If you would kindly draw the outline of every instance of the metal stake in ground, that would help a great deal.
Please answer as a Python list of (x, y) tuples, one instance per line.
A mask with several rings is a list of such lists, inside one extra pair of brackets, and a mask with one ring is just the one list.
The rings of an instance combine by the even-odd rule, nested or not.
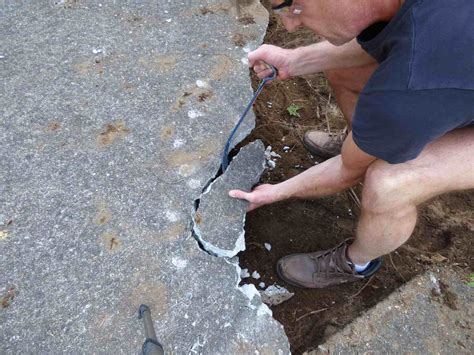
[(261, 92), (263, 88), (269, 81), (273, 80), (277, 77), (278, 73), (277, 69), (271, 65), (267, 64), (268, 67), (272, 70), (272, 74), (266, 78), (262, 79), (258, 87), (249, 103), (245, 109), (239, 120), (231, 132), (227, 141), (224, 148), (221, 165), (222, 169), (222, 173), (225, 171), (229, 163), (229, 152), (231, 145), (233, 139), (235, 134), (256, 100), (258, 96)]
[(145, 330), (145, 335), (146, 339), (142, 347), (142, 351), (143, 355), (164, 355), (164, 351), (162, 345), (158, 342), (154, 328), (153, 323), (151, 316), (151, 312), (148, 306), (142, 304), (139, 308), (139, 319), (143, 319)]

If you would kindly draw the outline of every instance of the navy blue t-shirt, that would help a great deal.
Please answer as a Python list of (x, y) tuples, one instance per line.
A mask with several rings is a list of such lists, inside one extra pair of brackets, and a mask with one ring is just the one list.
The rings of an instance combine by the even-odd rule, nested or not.
[(360, 95), (352, 121), (353, 137), (358, 147), (369, 154), (393, 164), (400, 163), (416, 158), (428, 143), (454, 129), (474, 124), (474, 0), (406, 0), (402, 7), (390, 22), (374, 24), (360, 34), (357, 39), (361, 46), (381, 64), (369, 80)]

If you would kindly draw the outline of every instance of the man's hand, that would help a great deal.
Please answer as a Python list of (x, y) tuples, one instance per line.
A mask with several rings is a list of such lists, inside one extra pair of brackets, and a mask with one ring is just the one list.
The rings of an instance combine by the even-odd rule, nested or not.
[(248, 54), (249, 66), (253, 68), (257, 75), (261, 79), (270, 76), (272, 72), (265, 63), (273, 65), (278, 71), (278, 79), (283, 80), (290, 78), (291, 76), (290, 72), (291, 68), (291, 59), (293, 50), (289, 49), (285, 49), (272, 45), (263, 44), (262, 46)]
[(245, 192), (241, 190), (233, 190), (229, 191), (229, 197), (245, 200), (249, 202), (249, 205), (246, 211), (250, 211), (259, 207), (269, 204), (273, 203), (279, 200), (275, 188), (276, 185), (267, 184), (263, 184), (256, 187), (250, 192)]
[(238, 190), (233, 190), (228, 193), (230, 197), (246, 200), (250, 203), (248, 211), (255, 209), (264, 205), (291, 198), (302, 199), (308, 199), (317, 198), (334, 194), (343, 191), (359, 182), (364, 176), (367, 168), (377, 159), (362, 151), (355, 143), (350, 132), (344, 143), (342, 150), (342, 154), (334, 157), (320, 164), (314, 166), (300, 174), (290, 179), (275, 185), (264, 184), (257, 187), (251, 192), (246, 192)]

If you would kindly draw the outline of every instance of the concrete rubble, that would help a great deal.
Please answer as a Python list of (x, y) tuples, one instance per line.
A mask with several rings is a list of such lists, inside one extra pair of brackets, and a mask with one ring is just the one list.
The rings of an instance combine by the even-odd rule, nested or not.
[(290, 299), (294, 296), (294, 293), (290, 292), (285, 288), (281, 286), (275, 284), (269, 286), (264, 290), (260, 291), (262, 302), (270, 306), (275, 306), (280, 304)]
[[(247, 52), (261, 43), (267, 26), (268, 14), (258, 1), (246, 1), (237, 13), (232, 1), (74, 1), (65, 0), (53, 2), (5, 2), (0, 9), (0, 77), (0, 141), (0, 299), (0, 353), (137, 353), (145, 339), (142, 324), (137, 318), (138, 306), (143, 303), (150, 306), (158, 337), (168, 353), (289, 354), (289, 345), (282, 326), (274, 320), (253, 284), (239, 287), (240, 271), (237, 258), (215, 257), (202, 250), (193, 236), (192, 223), (196, 201), (219, 169), (221, 151), (229, 133), (252, 94), (246, 58)], [(237, 176), (240, 169), (230, 168), (220, 181), (232, 180), (232, 186), (250, 188), (261, 171), (260, 143), (255, 143), (235, 158), (233, 163), (256, 170)], [(237, 240), (243, 229), (245, 203), (233, 202), (240, 205), (224, 216), (235, 221), (228, 240)], [(254, 124), (253, 116), (247, 118), (235, 140), (235, 145), (248, 135)], [(220, 201), (230, 202), (222, 186)], [(203, 232), (202, 239), (207, 240), (217, 237)], [(245, 160), (243, 153), (258, 146)]]

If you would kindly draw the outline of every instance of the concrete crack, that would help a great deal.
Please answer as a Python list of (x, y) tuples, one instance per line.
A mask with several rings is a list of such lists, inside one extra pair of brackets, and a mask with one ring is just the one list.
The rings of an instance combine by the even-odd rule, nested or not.
[(200, 196), (195, 200), (192, 221), (193, 236), (198, 242), (201, 248), (213, 256), (230, 258), (245, 250), (245, 234), (244, 230), (247, 202), (241, 200), (233, 199), (228, 196), (228, 191), (232, 189), (240, 189), (248, 191), (257, 183), (265, 167), (265, 151), (262, 141), (255, 141), (241, 149), (224, 174), (216, 176), (210, 180)]
[(224, 174), (217, 173), (214, 177), (209, 180), (198, 199), (195, 200), (192, 218), (192, 233), (200, 248), (207, 253), (215, 257), (224, 258), (226, 262), (233, 265), (236, 269), (236, 288), (249, 299), (248, 308), (257, 310), (257, 315), (273, 315), (268, 306), (262, 303), (259, 291), (251, 284), (239, 286), (241, 279), (241, 269), (237, 260), (232, 259), (241, 251), (245, 250), (245, 226), (247, 202), (230, 198), (227, 193), (231, 189), (249, 190), (259, 181), (260, 177), (266, 166), (265, 150), (262, 141), (255, 141), (243, 147), (232, 161)]

